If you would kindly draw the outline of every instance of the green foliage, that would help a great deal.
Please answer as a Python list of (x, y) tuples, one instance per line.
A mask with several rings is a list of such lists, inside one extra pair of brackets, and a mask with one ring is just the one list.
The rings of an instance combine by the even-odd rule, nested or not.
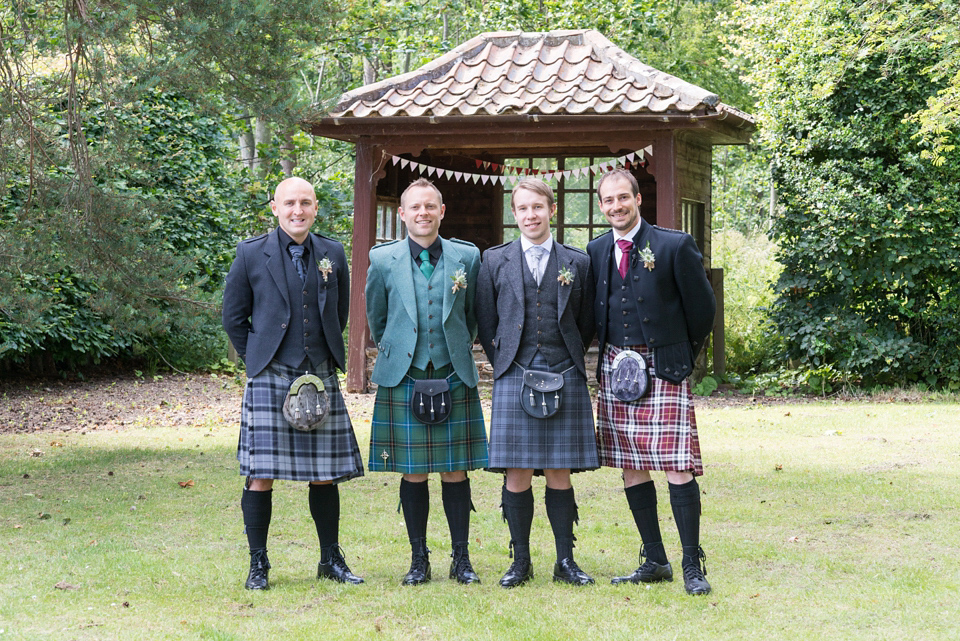
[(707, 375), (698, 383), (693, 386), (692, 392), (697, 395), (702, 396), (710, 396), (718, 387), (720, 382), (717, 377), (711, 375)]
[(0, 293), (0, 358), (23, 364), (40, 352), (54, 367), (70, 369), (121, 354), (158, 360), (157, 345), (168, 345), (167, 360), (174, 366), (194, 365), (211, 341), (224, 342), (215, 322), (219, 284), (232, 256), (232, 248), (241, 235), (238, 213), (252, 208), (240, 173), (233, 164), (230, 138), (220, 122), (200, 112), (180, 95), (151, 91), (143, 100), (118, 107), (94, 101), (85, 113), (87, 146), (95, 155), (91, 192), (97, 205), (86, 213), (69, 198), (70, 159), (56, 156), (57, 148), (46, 150), (57, 163), (35, 177), (36, 190), (31, 192), (25, 168), (7, 186), (0, 203), (0, 237), (7, 260), (0, 264), (0, 281), (6, 285)]
[(713, 266), (724, 269), (725, 354), (727, 371), (745, 376), (773, 367), (780, 361), (784, 349), (783, 341), (770, 318), (769, 308), (775, 299), (773, 287), (783, 269), (774, 257), (776, 246), (764, 234), (756, 233), (744, 235), (732, 228), (713, 233), (712, 252)]
[(753, 66), (748, 78), (759, 96), (757, 112), (772, 155), (781, 208), (772, 228), (784, 269), (777, 283), (774, 320), (787, 343), (789, 356), (812, 369), (831, 365), (868, 384), (924, 382), (937, 387), (960, 378), (960, 244), (954, 242), (956, 222), (960, 217), (960, 154), (941, 148), (946, 162), (938, 164), (927, 161), (916, 123), (911, 118), (941, 86), (928, 67), (937, 47), (915, 42), (911, 48), (901, 50), (894, 67), (885, 55), (857, 46), (870, 30), (851, 2), (780, 1), (759, 5), (741, 4), (737, 18), (744, 30), (737, 42), (738, 53)]

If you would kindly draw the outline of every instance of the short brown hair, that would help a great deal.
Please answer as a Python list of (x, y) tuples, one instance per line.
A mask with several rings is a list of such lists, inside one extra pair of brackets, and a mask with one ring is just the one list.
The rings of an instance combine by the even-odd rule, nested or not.
[(547, 183), (539, 179), (527, 177), (520, 181), (514, 188), (511, 195), (511, 209), (514, 210), (514, 199), (517, 192), (522, 189), (529, 190), (547, 198), (549, 207), (552, 209), (555, 201), (553, 189)]
[(410, 184), (401, 194), (400, 199), (401, 206), (403, 206), (405, 195), (413, 188), (425, 187), (433, 189), (438, 196), (439, 204), (443, 205), (442, 195), (440, 191), (432, 182), (425, 178), (421, 177)]
[(609, 178), (622, 178), (627, 180), (631, 185), (633, 196), (635, 197), (639, 195), (639, 185), (635, 176), (629, 171), (622, 168), (618, 168), (605, 173), (598, 182), (596, 187), (597, 191), (598, 199), (602, 198), (600, 191), (602, 184)]

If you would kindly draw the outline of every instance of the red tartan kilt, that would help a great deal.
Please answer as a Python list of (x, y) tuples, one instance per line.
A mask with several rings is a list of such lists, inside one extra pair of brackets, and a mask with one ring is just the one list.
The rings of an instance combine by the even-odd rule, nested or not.
[(645, 347), (630, 348), (646, 357), (650, 370), (650, 392), (637, 402), (625, 403), (615, 397), (606, 382), (612, 372), (613, 360), (622, 349), (608, 345), (604, 350), (599, 378), (597, 436), (600, 464), (604, 466), (625, 469), (691, 472), (696, 476), (703, 475), (703, 469), (692, 396), (688, 379), (679, 384), (656, 378), (653, 373), (653, 352)]

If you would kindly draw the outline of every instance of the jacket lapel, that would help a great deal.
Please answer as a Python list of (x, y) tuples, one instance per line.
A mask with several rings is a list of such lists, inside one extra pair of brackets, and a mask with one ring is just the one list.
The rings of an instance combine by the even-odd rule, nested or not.
[[(446, 322), (452, 310), (455, 299), (457, 294), (453, 292), (453, 278), (458, 270), (462, 270), (466, 273), (465, 265), (461, 262), (461, 255), (456, 246), (456, 245), (445, 239), (441, 238), (443, 256), (444, 274), (444, 279), (440, 285), (443, 289), (443, 308), (442, 312), (443, 322)], [(466, 295), (472, 296), (473, 292), (467, 291)]]
[(284, 301), (287, 305), (289, 310), (289, 296), (285, 274), (285, 266), (283, 262), (285, 251), (281, 246), (279, 233), (276, 228), (270, 235), (271, 236), (264, 245), (264, 252), (267, 257), (265, 264), (267, 269), (279, 290)]
[[(317, 269), (318, 301), (318, 305), (322, 319), (327, 291), (326, 284), (323, 273), (319, 271), (319, 264), (327, 255), (326, 248), (322, 246), (319, 240), (311, 234), (309, 237), (311, 241), (311, 264), (306, 265), (306, 270)], [(327, 278), (330, 278), (328, 273)]]
[(408, 239), (404, 239), (395, 243), (390, 266), (391, 273), (407, 313), (414, 326), (417, 326), (418, 319), (415, 292), (412, 273), (410, 253)]
[[(558, 272), (562, 272), (565, 268), (569, 270), (576, 276), (576, 271), (574, 268), (572, 257), (568, 251), (559, 243), (555, 241), (553, 246), (557, 256)], [(569, 300), (572, 289), (575, 283), (565, 284), (562, 282), (558, 282), (558, 320), (562, 317)]]
[(525, 295), (523, 281), (523, 269), (528, 269), (522, 248), (520, 239), (514, 241), (505, 254), (505, 260), (508, 264), (504, 268), (507, 273), (507, 279), (518, 300), (520, 301), (522, 309), (525, 309)]

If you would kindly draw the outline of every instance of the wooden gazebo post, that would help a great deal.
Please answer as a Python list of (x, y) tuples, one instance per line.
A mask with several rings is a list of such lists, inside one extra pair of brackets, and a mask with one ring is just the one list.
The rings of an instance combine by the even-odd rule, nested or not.
[(354, 204), (354, 220), (352, 241), (350, 310), (351, 310), (348, 339), (349, 346), (347, 369), (347, 391), (353, 393), (366, 392), (366, 347), (369, 337), (369, 331), (365, 317), (365, 278), (369, 265), (369, 253), (375, 242), (376, 234), (376, 186), (384, 161), (381, 148), (371, 143), (368, 138), (362, 138), (356, 145)]

